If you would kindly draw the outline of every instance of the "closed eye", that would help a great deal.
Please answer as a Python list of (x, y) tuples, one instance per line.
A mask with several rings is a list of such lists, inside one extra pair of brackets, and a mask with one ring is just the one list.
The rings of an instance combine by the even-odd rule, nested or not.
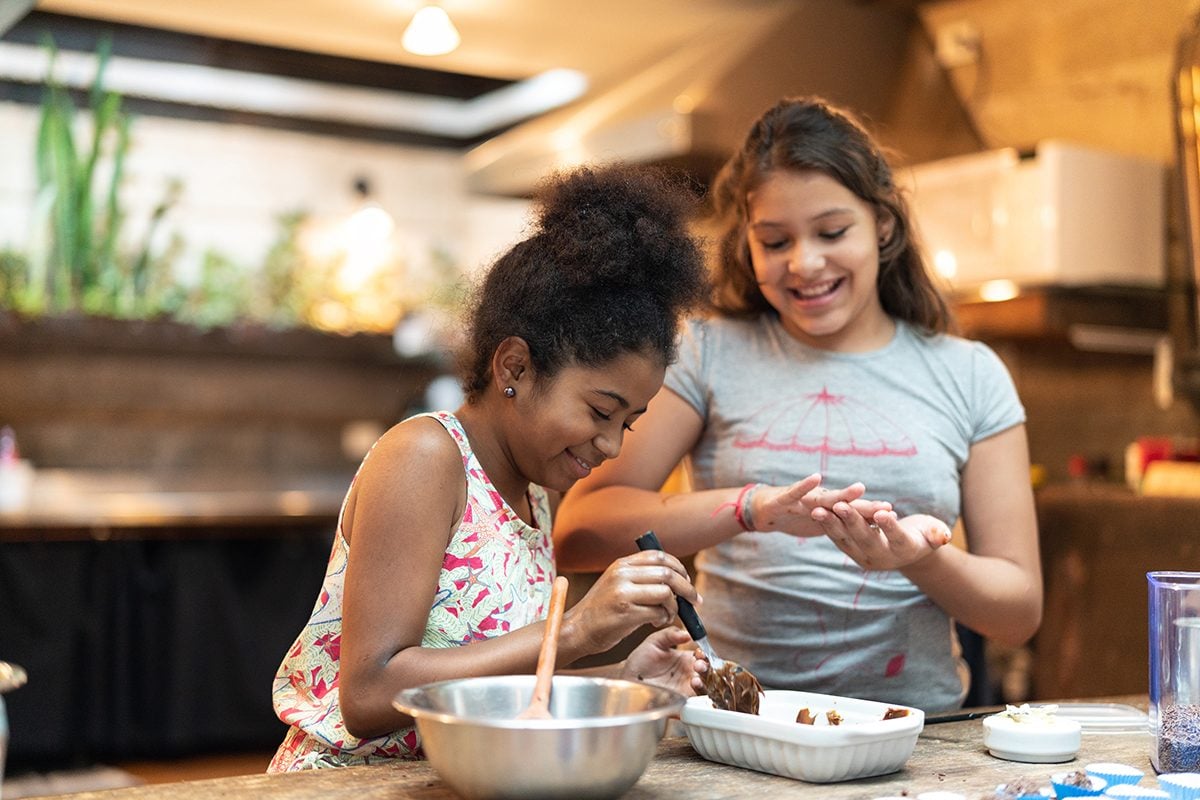
[[(597, 418), (607, 422), (612, 420), (612, 415), (604, 413), (599, 409), (593, 406), (590, 406), (593, 413)], [(625, 422), (621, 424), (624, 430), (631, 431), (633, 430), (631, 423)]]
[(849, 226), (845, 226), (839, 229), (820, 233), (820, 238), (828, 240), (835, 240), (841, 238), (848, 230)]

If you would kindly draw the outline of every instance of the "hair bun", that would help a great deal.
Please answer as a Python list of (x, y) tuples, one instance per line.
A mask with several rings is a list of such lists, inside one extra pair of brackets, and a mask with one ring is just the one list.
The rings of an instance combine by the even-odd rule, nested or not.
[(489, 385), (492, 356), (505, 337), (519, 336), (527, 343), (536, 374), (547, 379), (570, 362), (599, 366), (626, 352), (656, 357), (666, 364), (674, 357), (679, 317), (702, 301), (707, 287), (700, 250), (688, 227), (696, 198), (656, 169), (618, 165), (587, 167), (549, 177), (535, 195), (535, 217), (526, 236), (496, 261), (474, 294), (469, 359), (464, 369), (464, 388), (469, 399), (478, 397)]
[(535, 196), (536, 214), (535, 228), (539, 235), (556, 240), (556, 267), (569, 285), (582, 289), (604, 286), (646, 286), (672, 280), (672, 262), (678, 252), (678, 238), (686, 234), (680, 226), (693, 212), (696, 199), (679, 184), (654, 168), (618, 164), (600, 168), (586, 167), (555, 175), (542, 184)]

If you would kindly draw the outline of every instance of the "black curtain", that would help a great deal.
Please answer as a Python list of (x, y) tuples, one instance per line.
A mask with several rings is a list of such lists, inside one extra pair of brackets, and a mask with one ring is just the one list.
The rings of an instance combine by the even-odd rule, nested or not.
[(323, 577), (331, 540), (331, 526), (272, 532), (261, 537), (200, 536), (181, 530), (174, 539), (5, 543), (0, 546), (0, 659), (23, 666), (30, 677), (27, 685), (5, 696), (11, 732), (7, 772), (75, 766), (131, 759), (273, 748), (286, 730), (270, 709), (270, 684), (280, 660), (309, 615)]

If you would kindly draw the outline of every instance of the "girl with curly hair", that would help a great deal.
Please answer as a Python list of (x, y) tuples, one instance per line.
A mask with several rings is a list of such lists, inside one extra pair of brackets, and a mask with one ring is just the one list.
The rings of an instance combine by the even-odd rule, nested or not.
[[(308, 622), (283, 660), (273, 686), (273, 707), (290, 729), (271, 764), (272, 772), (421, 755), (413, 721), (391, 707), (394, 696), (404, 688), (453, 678), (534, 672), (555, 569), (550, 528), (557, 497), (621, 450), (623, 438), (659, 389), (667, 366), (675, 357), (680, 316), (700, 302), (707, 288), (702, 256), (686, 227), (692, 198), (656, 173), (622, 165), (563, 174), (544, 185), (537, 199), (538, 217), (530, 235), (496, 260), (475, 293), (462, 378), (466, 401), (457, 411), (417, 415), (390, 428), (365, 457), (344, 501), (322, 590)], [(659, 551), (620, 556), (563, 619), (558, 650), (560, 665), (607, 650), (643, 625), (665, 626), (676, 616), (675, 595), (700, 601), (681, 562)], [(687, 693), (700, 686), (703, 659), (681, 646), (688, 636), (673, 625), (653, 633), (620, 664), (598, 669), (602, 674), (644, 679)]]

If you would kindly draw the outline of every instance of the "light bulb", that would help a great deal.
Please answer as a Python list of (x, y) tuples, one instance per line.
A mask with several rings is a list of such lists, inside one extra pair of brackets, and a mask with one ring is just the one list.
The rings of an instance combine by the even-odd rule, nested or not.
[(428, 56), (441, 55), (454, 51), (460, 43), (460, 36), (446, 12), (439, 5), (425, 5), (417, 11), (402, 37), (402, 46), (412, 54)]

